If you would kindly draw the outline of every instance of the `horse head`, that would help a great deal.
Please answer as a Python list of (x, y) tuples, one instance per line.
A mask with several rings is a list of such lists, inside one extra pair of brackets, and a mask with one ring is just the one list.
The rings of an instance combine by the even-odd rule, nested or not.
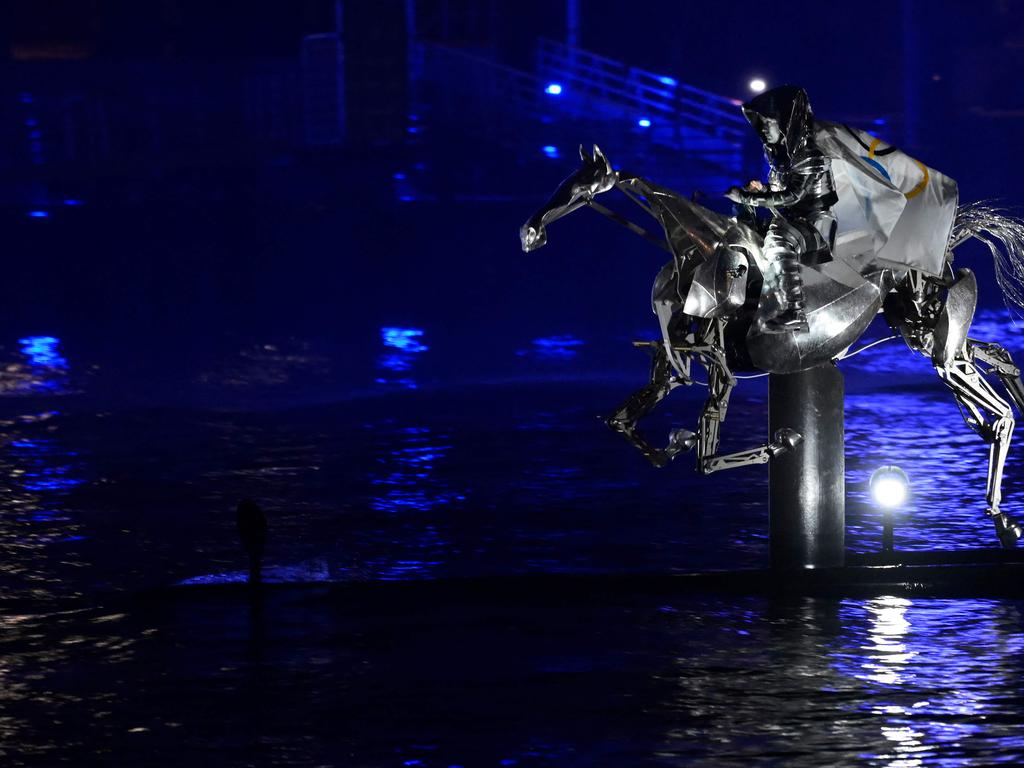
[(587, 204), (597, 195), (613, 188), (618, 179), (608, 160), (598, 147), (594, 144), (592, 156), (588, 156), (581, 144), (579, 153), (584, 165), (563, 181), (545, 204), (534, 213), (520, 229), (520, 236), (523, 252), (529, 252), (544, 246), (547, 242), (546, 225)]

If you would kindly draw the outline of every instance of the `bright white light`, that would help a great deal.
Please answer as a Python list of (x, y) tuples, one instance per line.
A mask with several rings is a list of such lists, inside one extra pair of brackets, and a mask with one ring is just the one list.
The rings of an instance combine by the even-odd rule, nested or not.
[(545, 89), (545, 93), (552, 95), (560, 95), (562, 92), (562, 85), (558, 83), (553, 82), (548, 84)]
[(750, 90), (756, 93), (761, 93), (766, 89), (767, 85), (763, 79), (759, 78), (755, 78), (749, 82), (749, 86)]
[(898, 478), (885, 478), (878, 482), (873, 489), (873, 495), (876, 501), (882, 506), (890, 508), (899, 506), (906, 498), (906, 486)]
[(644, 118), (640, 118), (637, 122), (638, 126), (644, 128), (650, 127), (651, 123), (650, 119)]
[(877, 470), (871, 475), (870, 486), (872, 495), (877, 504), (885, 508), (894, 508), (903, 504), (907, 498), (908, 494), (909, 482), (907, 476), (898, 466), (890, 465)]

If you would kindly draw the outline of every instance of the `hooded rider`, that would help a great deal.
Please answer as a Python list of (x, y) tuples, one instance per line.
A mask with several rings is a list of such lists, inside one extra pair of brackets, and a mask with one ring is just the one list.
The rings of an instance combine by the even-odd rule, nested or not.
[(779, 281), (776, 290), (780, 309), (766, 320), (766, 331), (779, 333), (808, 330), (800, 265), (802, 261), (816, 264), (830, 260), (836, 233), (836, 220), (830, 209), (838, 201), (829, 157), (820, 150), (815, 142), (813, 117), (806, 92), (797, 86), (781, 86), (759, 95), (743, 106), (742, 111), (761, 139), (770, 168), (768, 186), (753, 180), (744, 188), (732, 187), (725, 196), (738, 204), (770, 208), (773, 215), (764, 243), (764, 256), (779, 263)]

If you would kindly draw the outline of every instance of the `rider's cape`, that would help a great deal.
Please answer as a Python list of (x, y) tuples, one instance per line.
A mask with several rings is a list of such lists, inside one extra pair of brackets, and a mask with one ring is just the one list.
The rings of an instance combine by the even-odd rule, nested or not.
[(883, 267), (901, 269), (913, 268), (934, 276), (942, 276), (947, 248), (958, 201), (958, 189), (955, 181), (865, 132), (845, 125), (815, 120), (815, 137), (819, 148), (829, 157), (839, 199), (833, 210), (837, 220), (839, 238), (868, 234), (873, 238), (875, 258)]

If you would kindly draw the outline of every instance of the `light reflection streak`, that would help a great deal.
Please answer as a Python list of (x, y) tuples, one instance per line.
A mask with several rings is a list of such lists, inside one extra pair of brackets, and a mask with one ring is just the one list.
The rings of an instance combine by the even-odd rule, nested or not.
[(452, 445), (433, 436), (431, 430), (425, 427), (405, 427), (394, 432), (404, 436), (401, 443), (378, 461), (388, 469), (385, 473), (375, 475), (370, 482), (379, 491), (371, 501), (371, 506), (374, 510), (391, 514), (409, 511), (428, 512), (442, 505), (463, 499), (462, 495), (437, 486), (432, 479), (434, 464), (449, 452)]
[(59, 339), (51, 336), (30, 336), (18, 340), (22, 348), (22, 352), (29, 360), (30, 364), (36, 366), (58, 368), (67, 368), (67, 362), (59, 350)]
[(65, 394), (69, 391), (68, 383), (69, 363), (60, 351), (60, 339), (50, 336), (29, 336), (19, 339), (20, 348), (18, 358), (0, 367), (0, 395), (14, 395)]
[(516, 354), (521, 357), (530, 357), (540, 359), (567, 359), (575, 357), (584, 344), (583, 340), (568, 334), (564, 334), (546, 337), (542, 337), (532, 340), (530, 348), (518, 350)]
[(871, 645), (862, 647), (868, 653), (863, 667), (868, 672), (866, 679), (885, 685), (900, 685), (903, 681), (903, 668), (917, 656), (914, 651), (908, 651), (903, 639), (910, 626), (905, 616), (907, 608), (912, 604), (909, 600), (896, 597), (883, 597), (867, 602), (867, 609), (871, 615), (872, 626), (869, 637)]
[(451, 545), (434, 522), (442, 510), (465, 499), (463, 494), (453, 489), (435, 475), (436, 464), (444, 459), (451, 449), (449, 440), (434, 434), (429, 428), (420, 426), (388, 428), (390, 449), (377, 460), (384, 470), (371, 476), (370, 481), (375, 493), (369, 501), (372, 510), (389, 515), (403, 516), (415, 513), (416, 517), (400, 522), (400, 532), (397, 536), (392, 532), (384, 555), (369, 560), (367, 567), (383, 580), (427, 577), (445, 562), (444, 553), (450, 551)]
[(866, 635), (854, 654), (833, 653), (836, 669), (869, 685), (861, 708), (877, 718), (879, 732), (889, 752), (866, 756), (892, 768), (914, 768), (925, 765), (960, 765), (966, 739), (1001, 737), (1004, 748), (1008, 745), (996, 722), (1006, 715), (1006, 704), (995, 691), (1013, 690), (1019, 683), (1019, 670), (1006, 663), (1024, 651), (1024, 638), (1019, 631), (1007, 632), (1006, 627), (1019, 627), (1020, 617), (1004, 615), (1007, 610), (1019, 615), (1017, 608), (991, 600), (911, 600), (895, 597), (882, 597), (865, 601), (845, 601), (840, 616), (845, 627), (853, 628), (867, 618)]
[[(0, 512), (0, 577), (28, 578), (40, 589), (44, 584), (53, 597), (76, 587), (72, 584), (64, 584), (60, 569), (47, 557), (47, 548), (55, 544), (83, 540), (84, 532), (68, 512), (64, 498), (70, 490), (85, 483), (77, 452), (66, 449), (54, 435), (58, 428), (55, 411), (28, 415), (0, 424), (0, 476), (8, 478), (4, 492), (4, 504)], [(63, 549), (59, 566), (79, 566)], [(35, 436), (38, 430), (45, 430), (47, 437)], [(0, 599), (7, 594), (0, 583)]]
[(381, 328), (381, 339), (384, 349), (377, 362), (378, 374), (375, 380), (377, 384), (388, 385), (408, 389), (416, 389), (418, 385), (414, 378), (408, 374), (412, 371), (418, 356), (430, 349), (423, 342), (424, 330), (416, 328), (406, 328), (387, 326)]

